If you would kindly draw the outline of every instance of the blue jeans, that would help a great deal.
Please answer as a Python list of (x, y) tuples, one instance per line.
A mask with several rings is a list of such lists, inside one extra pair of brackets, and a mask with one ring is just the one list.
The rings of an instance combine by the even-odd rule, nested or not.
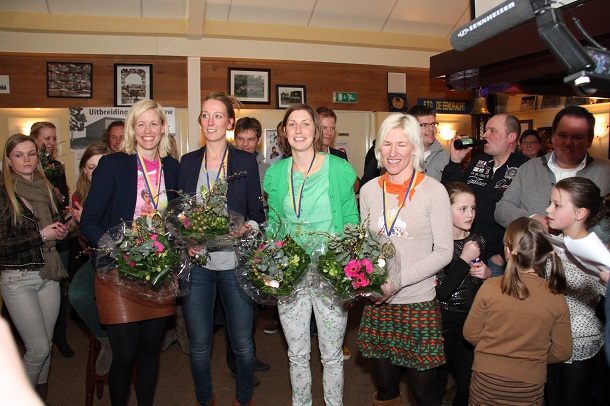
[(502, 276), (504, 273), (505, 265), (501, 265), (497, 264), (490, 260), (487, 261), (487, 266), (489, 267), (492, 272), (492, 277)]
[(26, 347), (26, 352), (23, 359), (26, 373), (32, 385), (47, 383), (51, 358), (51, 347), (53, 331), (59, 310), (60, 302), (60, 291), (59, 282), (40, 278), (39, 273), (35, 271), (5, 270), (2, 273), (1, 293), (8, 311)]
[(237, 281), (233, 270), (221, 271), (214, 271), (196, 266), (191, 273), (191, 281), (190, 294), (184, 297), (184, 307), (190, 341), (190, 357), (196, 396), (198, 402), (203, 405), (207, 405), (212, 398), (213, 392), (211, 376), (210, 355), (213, 335), (214, 313), (214, 306), (216, 299), (216, 291), (220, 293), (226, 317), (226, 327), (235, 357), (236, 365), (236, 399), (241, 404), (247, 404), (253, 396), (253, 388), (254, 366), (255, 360), (252, 333), (254, 302), (240, 287)]

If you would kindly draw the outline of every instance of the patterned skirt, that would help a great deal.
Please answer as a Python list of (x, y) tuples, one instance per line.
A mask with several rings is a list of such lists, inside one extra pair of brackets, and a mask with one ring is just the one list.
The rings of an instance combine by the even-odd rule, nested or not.
[(437, 367), (445, 363), (440, 311), (437, 299), (427, 302), (408, 304), (385, 304), (378, 306), (366, 305), (363, 314), (358, 333), (358, 345), (364, 357), (371, 358), (388, 358), (392, 364), (403, 367), (412, 368), (422, 371)]
[(469, 406), (476, 406), (487, 405), (542, 406), (544, 403), (544, 384), (534, 384), (521, 382), (502, 377), (496, 375), (479, 372), (473, 370), (470, 389)]

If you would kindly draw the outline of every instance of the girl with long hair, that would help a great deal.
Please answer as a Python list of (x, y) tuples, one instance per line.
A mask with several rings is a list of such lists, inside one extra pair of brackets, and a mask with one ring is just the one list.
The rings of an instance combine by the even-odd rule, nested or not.
[(5, 305), (26, 347), (24, 358), (25, 369), (30, 382), (45, 400), (48, 387), (47, 382), (51, 358), (52, 335), (60, 307), (60, 293), (59, 280), (67, 275), (56, 249), (56, 242), (65, 238), (69, 231), (70, 223), (64, 224), (58, 220), (62, 218), (54, 198), (52, 186), (45, 177), (38, 158), (38, 149), (32, 138), (21, 134), (14, 134), (5, 143), (2, 175), (3, 181), (0, 187), (0, 268), (2, 272), (1, 291)]
[[(601, 350), (604, 342), (603, 323), (597, 316), (596, 309), (601, 297), (605, 295), (606, 290), (599, 279), (587, 273), (566, 257), (562, 257), (567, 283), (566, 298), (570, 313), (573, 344), (572, 357), (565, 362), (550, 367), (546, 391), (546, 404), (550, 406), (579, 404), (584, 406), (592, 404), (592, 389), (595, 385), (599, 362), (603, 356)], [(562, 236), (576, 240), (592, 238), (589, 230), (607, 216), (600, 193), (599, 187), (589, 179), (580, 177), (565, 178), (555, 184), (551, 192), (550, 205), (546, 208), (549, 228), (562, 232)], [(607, 284), (608, 272), (602, 272), (601, 276)]]
[[(547, 373), (547, 364), (560, 362), (568, 358), (572, 351), (572, 341), (570, 329), (570, 317), (565, 298), (566, 282), (561, 261), (555, 252), (544, 227), (535, 220), (521, 217), (507, 227), (504, 239), (504, 248), (507, 265), (503, 276), (488, 279), (480, 288), (464, 325), (464, 336), (475, 348), (469, 405), (495, 404), (530, 405), (544, 405), (544, 385)], [(544, 273), (548, 266), (548, 281)]]
[(450, 198), (453, 227), (454, 249), (452, 262), (437, 274), (437, 282), (436, 290), (440, 305), (443, 335), (443, 341), (447, 364), (439, 370), (438, 378), (440, 395), (444, 392), (447, 382), (448, 372), (451, 372), (456, 382), (457, 393), (453, 401), (453, 406), (468, 405), (470, 379), (474, 354), (473, 347), (465, 341), (462, 332), (463, 326), (475, 296), (483, 282), (491, 276), (491, 271), (481, 259), (485, 257), (485, 241), (481, 235), (470, 231), (476, 215), (476, 202), (474, 191), (467, 184), (459, 182), (451, 182), (444, 185)]
[[(101, 376), (108, 373), (112, 357), (110, 342), (107, 331), (101, 326), (95, 299), (95, 267), (89, 259), (89, 244), (82, 236), (77, 230), (75, 248), (72, 260), (78, 260), (83, 264), (78, 269), (73, 278), (68, 292), (69, 300), (73, 307), (101, 344), (101, 349), (95, 365), (96, 373)], [(101, 157), (110, 153), (106, 144), (100, 142), (91, 144), (85, 149), (79, 164), (79, 177), (77, 181), (76, 190), (72, 198), (73, 206), (71, 210), (77, 225), (80, 223), (83, 207), (87, 199), (91, 185), (92, 175), (98, 164)], [(84, 261), (79, 258), (84, 257)]]

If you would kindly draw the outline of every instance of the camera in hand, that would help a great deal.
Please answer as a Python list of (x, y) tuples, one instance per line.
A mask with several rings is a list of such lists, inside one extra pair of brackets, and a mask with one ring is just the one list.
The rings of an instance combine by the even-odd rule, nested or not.
[(472, 138), (459, 138), (454, 141), (454, 148), (457, 150), (465, 149), (467, 148), (474, 147), (478, 145), (482, 145), (487, 143), (487, 141), (485, 140), (476, 140)]

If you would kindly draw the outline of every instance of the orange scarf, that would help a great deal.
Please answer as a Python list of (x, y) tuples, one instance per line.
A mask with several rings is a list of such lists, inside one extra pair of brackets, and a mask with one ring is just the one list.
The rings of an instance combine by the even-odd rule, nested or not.
[[(410, 182), (410, 178), (406, 180), (403, 184), (399, 184), (391, 183), (388, 178), (389, 178), (387, 171), (385, 174), (379, 177), (378, 182), (379, 186), (383, 189), (384, 181), (386, 184), (386, 189), (388, 193), (397, 195), (397, 199), (399, 203), (403, 201), (407, 189)], [(424, 180), (425, 174), (416, 171), (416, 178), (414, 184), (411, 189), (409, 193), (408, 199), (411, 200), (415, 191), (416, 186)]]

